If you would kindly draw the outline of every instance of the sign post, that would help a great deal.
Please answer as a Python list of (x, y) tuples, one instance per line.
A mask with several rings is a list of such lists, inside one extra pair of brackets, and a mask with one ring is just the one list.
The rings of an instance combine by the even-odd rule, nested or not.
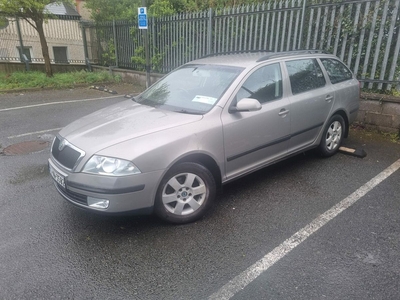
[(142, 0), (142, 7), (138, 7), (138, 25), (140, 30), (143, 30), (144, 44), (145, 51), (146, 67), (145, 65), (146, 73), (146, 87), (147, 89), (150, 85), (150, 62), (149, 51), (148, 30), (148, 24), (147, 9), (145, 5), (146, 0)]
[(138, 15), (139, 29), (148, 29), (147, 14), (147, 8), (145, 7), (139, 7), (138, 10)]

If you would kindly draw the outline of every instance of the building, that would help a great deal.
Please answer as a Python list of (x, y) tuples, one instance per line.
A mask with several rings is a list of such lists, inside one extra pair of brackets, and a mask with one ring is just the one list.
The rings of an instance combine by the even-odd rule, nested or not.
[(89, 20), (91, 19), (91, 15), (90, 10), (85, 7), (85, 0), (75, 0), (75, 3), (76, 9), (79, 14), (82, 18), (84, 20)]
[[(47, 10), (52, 13), (55, 17), (44, 24), (44, 31), (49, 49), (49, 53), (52, 63), (84, 63), (85, 60), (83, 47), (82, 32), (79, 24), (81, 16), (74, 7), (66, 3), (57, 4), (53, 3), (46, 6)], [(28, 61), (35, 63), (39, 63), (43, 62), (42, 49), (37, 31), (26, 21), (21, 19), (19, 21), (14, 18), (8, 18), (8, 26), (0, 30), (0, 61), (17, 62), (21, 61), (19, 52), (21, 45), (17, 22), (19, 22), (24, 54)]]

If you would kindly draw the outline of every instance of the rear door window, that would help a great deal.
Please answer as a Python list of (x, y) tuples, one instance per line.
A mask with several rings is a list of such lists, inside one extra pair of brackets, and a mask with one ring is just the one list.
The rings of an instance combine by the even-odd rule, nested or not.
[(293, 94), (297, 94), (305, 92), (325, 86), (326, 82), (322, 71), (316, 59), (302, 59), (298, 60), (287, 61), (286, 65), (289, 75), (292, 92)]
[(337, 83), (351, 79), (353, 77), (351, 72), (344, 64), (337, 60), (333, 59), (327, 59), (321, 59), (321, 61), (325, 68), (332, 83), (333, 84)]

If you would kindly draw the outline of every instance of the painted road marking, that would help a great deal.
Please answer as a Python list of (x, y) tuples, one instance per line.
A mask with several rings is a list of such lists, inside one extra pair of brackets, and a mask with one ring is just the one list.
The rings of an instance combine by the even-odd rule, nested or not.
[(352, 205), (400, 168), (400, 159), (394, 163), (346, 198), (321, 215), (270, 252), (261, 259), (226, 284), (219, 290), (208, 298), (211, 299), (216, 299), (220, 300), (225, 299), (229, 299), (244, 288), (286, 255), (303, 242), (311, 235)]
[(58, 131), (62, 129), (63, 128), (52, 128), (54, 129), (50, 129), (39, 131), (33, 132), (21, 134), (20, 135), (16, 135), (8, 137), (8, 139), (12, 139), (26, 136), (37, 134), (45, 133), (54, 131)]
[(124, 96), (119, 95), (117, 96), (113, 96), (98, 98), (94, 98), (75, 100), (69, 100), (56, 102), (52, 102), (39, 104), (31, 105), (16, 107), (0, 109), (0, 112), (7, 111), (17, 110), (22, 109), (38, 107), (51, 105), (64, 104), (75, 103), (79, 102), (94, 101), (107, 99), (118, 98), (118, 97), (122, 98)]

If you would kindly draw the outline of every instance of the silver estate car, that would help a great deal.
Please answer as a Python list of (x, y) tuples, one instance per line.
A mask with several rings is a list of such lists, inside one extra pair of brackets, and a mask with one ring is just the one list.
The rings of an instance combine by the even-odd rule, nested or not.
[(202, 217), (214, 200), (217, 188), (228, 182), (300, 152), (316, 148), (321, 155), (327, 157), (337, 152), (343, 139), (348, 134), (349, 124), (355, 120), (359, 105), (360, 86), (354, 75), (337, 57), (317, 51), (292, 51), (280, 53), (261, 52), (210, 56), (185, 64), (169, 74), (138, 96), (95, 112), (72, 123), (58, 133), (52, 145), (49, 169), (57, 190), (65, 199), (81, 208), (104, 213), (154, 213), (163, 219), (173, 223), (185, 223), (194, 221)]

